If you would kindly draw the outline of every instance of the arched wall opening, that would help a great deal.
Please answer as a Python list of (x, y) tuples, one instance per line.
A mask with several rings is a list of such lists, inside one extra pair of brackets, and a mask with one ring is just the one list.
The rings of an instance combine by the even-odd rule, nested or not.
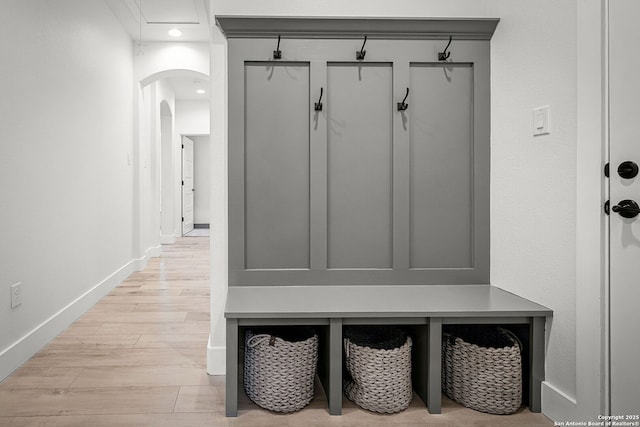
[[(133, 57), (133, 137), (130, 162), (133, 168), (133, 225), (132, 246), (137, 270), (143, 270), (151, 257), (159, 255), (162, 242), (170, 243), (178, 234), (179, 229), (177, 209), (180, 204), (174, 204), (174, 208), (168, 212), (162, 206), (162, 181), (178, 182), (178, 162), (180, 152), (176, 150), (179, 133), (177, 126), (180, 114), (176, 109), (176, 96), (168, 81), (181, 77), (208, 81), (210, 66), (209, 43), (185, 42), (148, 42), (141, 53)], [(172, 112), (171, 150), (162, 150), (161, 128), (163, 123), (160, 104), (165, 99)], [(173, 227), (162, 226), (161, 211), (164, 209), (163, 216), (173, 216)], [(168, 200), (178, 200), (180, 188), (175, 188)], [(164, 165), (170, 164), (171, 177), (163, 180), (162, 176), (167, 174)]]
[(181, 192), (181, 135), (192, 134), (208, 135), (210, 126), (209, 102), (208, 95), (197, 100), (185, 93), (184, 82), (198, 82), (202, 88), (208, 88), (209, 76), (199, 71), (179, 68), (156, 72), (139, 80), (137, 93), (139, 94), (138, 145), (138, 172), (139, 208), (138, 215), (140, 251), (145, 256), (154, 256), (159, 252), (160, 244), (172, 244), (182, 233), (181, 220), (182, 203)]
[(154, 73), (140, 80), (140, 86), (144, 87), (159, 80), (163, 79), (179, 77), (195, 78), (199, 78), (205, 81), (209, 81), (209, 75), (195, 70), (187, 69), (169, 69)]

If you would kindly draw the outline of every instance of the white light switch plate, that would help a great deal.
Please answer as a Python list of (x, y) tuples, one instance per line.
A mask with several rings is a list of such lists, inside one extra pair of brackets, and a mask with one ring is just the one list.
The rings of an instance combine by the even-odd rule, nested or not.
[(18, 307), (22, 304), (22, 284), (23, 283), (19, 282), (10, 286), (11, 298), (11, 308), (14, 309)]
[(533, 134), (534, 136), (546, 134), (550, 134), (549, 111), (549, 106), (545, 106), (533, 109)]

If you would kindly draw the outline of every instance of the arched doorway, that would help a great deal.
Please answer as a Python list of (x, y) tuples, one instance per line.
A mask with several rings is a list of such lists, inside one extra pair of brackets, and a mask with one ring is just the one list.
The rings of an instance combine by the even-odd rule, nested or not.
[(159, 247), (160, 244), (172, 244), (177, 237), (182, 235), (182, 194), (181, 181), (182, 163), (181, 143), (182, 135), (209, 135), (209, 79), (207, 75), (197, 71), (182, 69), (173, 69), (158, 72), (140, 80), (140, 99), (139, 142), (140, 160), (139, 164), (140, 212), (141, 240), (144, 246)]

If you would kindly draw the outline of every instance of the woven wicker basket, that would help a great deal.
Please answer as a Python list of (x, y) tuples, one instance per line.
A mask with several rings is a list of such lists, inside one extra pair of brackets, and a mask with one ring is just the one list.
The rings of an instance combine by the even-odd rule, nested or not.
[(399, 412), (407, 408), (412, 400), (413, 394), (411, 380), (411, 351), (412, 343), (411, 338), (396, 328), (387, 328), (354, 333), (346, 330), (344, 340), (346, 369), (351, 378), (344, 381), (344, 391), (347, 398), (363, 408), (372, 411), (382, 413), (394, 413)]
[(245, 336), (244, 379), (244, 386), (247, 396), (254, 402), (263, 408), (278, 412), (292, 412), (302, 409), (313, 399), (314, 391), (314, 382), (318, 357), (318, 336), (312, 331), (302, 334), (307, 336), (300, 340), (300, 332), (293, 339), (289, 333), (255, 333), (247, 329)]
[(507, 330), (500, 328), (478, 327), (459, 329), (451, 334), (445, 332), (443, 339), (442, 389), (450, 398), (466, 407), (483, 412), (494, 414), (512, 414), (520, 408), (522, 400), (522, 367), (521, 356), (522, 346), (517, 337)]

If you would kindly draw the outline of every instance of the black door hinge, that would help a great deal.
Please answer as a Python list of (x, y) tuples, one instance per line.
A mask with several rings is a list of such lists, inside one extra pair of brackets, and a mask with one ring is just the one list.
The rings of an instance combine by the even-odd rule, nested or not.
[(182, 217), (182, 222), (184, 222), (184, 217)]
[(184, 181), (180, 181), (183, 183), (181, 185), (185, 186), (184, 185)]

